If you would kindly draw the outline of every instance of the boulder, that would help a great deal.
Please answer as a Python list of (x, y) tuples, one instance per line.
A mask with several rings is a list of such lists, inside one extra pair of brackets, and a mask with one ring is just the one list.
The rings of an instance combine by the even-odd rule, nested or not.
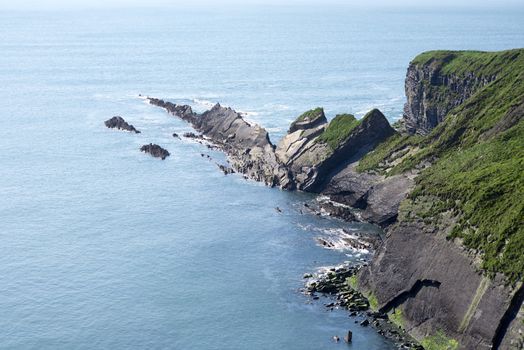
[(163, 160), (171, 154), (165, 149), (156, 144), (151, 143), (147, 145), (143, 145), (140, 149), (140, 151), (147, 153), (154, 157), (160, 158)]
[(140, 133), (140, 131), (136, 129), (133, 125), (129, 124), (120, 116), (114, 116), (104, 122), (107, 128), (113, 128), (121, 130), (123, 130), (136, 133)]

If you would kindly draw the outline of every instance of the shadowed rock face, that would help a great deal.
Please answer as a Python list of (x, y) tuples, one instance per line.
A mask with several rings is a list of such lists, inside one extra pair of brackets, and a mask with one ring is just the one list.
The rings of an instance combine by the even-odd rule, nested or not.
[(365, 173), (359, 173), (355, 169), (357, 162), (353, 162), (337, 173), (328, 183), (323, 190), (322, 194), (327, 195), (332, 200), (355, 208), (360, 209), (360, 218), (365, 221), (377, 224), (382, 227), (386, 227), (395, 222), (397, 217), (400, 204), (406, 197), (409, 192), (413, 189), (414, 183), (415, 173), (408, 173), (387, 177), (380, 175)]
[(140, 133), (140, 131), (136, 129), (133, 125), (128, 124), (122, 117), (118, 116), (114, 116), (104, 122), (107, 128), (114, 128), (118, 129), (132, 132), (136, 133)]
[(453, 74), (446, 74), (442, 72), (442, 64), (454, 58), (454, 54), (450, 52), (449, 56), (439, 60), (431, 60), (424, 64), (417, 64), (411, 63), (408, 68), (405, 83), (405, 89), (407, 101), (404, 107), (404, 113), (403, 120), (406, 131), (412, 134), (416, 134), (426, 135), (443, 120), (447, 113), (457, 106), (463, 103), (479, 89), (494, 80), (497, 76), (480, 76), (470, 73), (465, 76), (460, 76)]
[(166, 150), (158, 145), (151, 143), (147, 145), (143, 145), (140, 149), (140, 151), (147, 153), (154, 157), (160, 158), (163, 160), (171, 154)]
[(385, 242), (374, 258), (371, 265), (364, 269), (360, 277), (360, 286), (365, 290), (372, 291), (384, 312), (391, 311), (392, 306), (401, 307), (405, 328), (419, 340), (440, 330), (450, 338), (457, 340), (461, 349), (491, 349), (492, 345), (491, 341), (510, 303), (512, 293), (512, 289), (504, 285), (501, 278), (490, 279), (482, 276), (472, 262), (471, 257), (461, 248), (445, 238), (446, 234), (438, 229), (422, 222), (402, 222), (391, 229)]

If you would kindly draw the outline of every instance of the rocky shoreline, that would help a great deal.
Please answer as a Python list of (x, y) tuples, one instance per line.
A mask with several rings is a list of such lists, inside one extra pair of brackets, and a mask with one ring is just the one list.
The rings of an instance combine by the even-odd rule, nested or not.
[[(342, 308), (348, 310), (350, 317), (355, 318), (355, 327), (366, 327), (371, 326), (381, 335), (395, 343), (399, 349), (405, 349), (420, 350), (424, 348), (407, 333), (392, 321), (388, 314), (375, 310), (368, 299), (361, 293), (357, 289), (355, 285), (356, 281), (356, 276), (363, 265), (353, 265), (349, 263), (345, 263), (341, 265), (325, 268), (315, 273), (307, 273), (303, 276), (306, 280), (305, 287), (301, 291), (313, 302), (315, 301), (320, 302), (319, 294), (327, 297), (330, 302), (323, 304), (327, 309)], [(352, 330), (348, 329), (347, 335), (344, 337), (346, 342), (351, 343), (351, 338)], [(339, 339), (338, 335), (334, 336)]]
[[(523, 87), (520, 80), (513, 79), (512, 71), (524, 71), (524, 50), (511, 50), (495, 53), (452, 51), (438, 51), (421, 54), (410, 63), (406, 77), (406, 102), (403, 117), (393, 128), (379, 110), (373, 109), (360, 120), (349, 114), (335, 115), (329, 123), (322, 108), (315, 108), (297, 117), (279, 144), (273, 144), (264, 128), (246, 122), (240, 113), (219, 104), (201, 114), (193, 112), (191, 106), (179, 105), (157, 98), (147, 97), (148, 102), (190, 123), (198, 134), (186, 132), (186, 137), (226, 153), (229, 166), (216, 164), (224, 174), (238, 173), (246, 178), (288, 190), (298, 190), (320, 194), (325, 199), (315, 208), (306, 208), (320, 215), (328, 215), (348, 221), (361, 221), (379, 225), (386, 233), (384, 240), (379, 242), (373, 260), (367, 265), (345, 268), (313, 276), (305, 291), (314, 299), (318, 292), (337, 295), (330, 307), (347, 307), (354, 312), (371, 312), (366, 323), (390, 325), (392, 320), (425, 346), (431, 348), (438, 344), (451, 349), (506, 349), (524, 347), (524, 293), (521, 251), (514, 247), (522, 246), (521, 231), (514, 223), (505, 223), (506, 231), (498, 234), (498, 241), (491, 236), (500, 230), (484, 218), (491, 215), (484, 203), (495, 203), (500, 213), (492, 222), (511, 214), (518, 220), (515, 189), (509, 186), (519, 179), (516, 175), (505, 182), (500, 179), (498, 159), (503, 156), (508, 177), (518, 173), (518, 160), (510, 157), (519, 152), (518, 140), (522, 140)], [(397, 330), (378, 327), (379, 332), (399, 341), (403, 347), (421, 348)], [(492, 249), (489, 264), (485, 260), (485, 247)], [(320, 245), (330, 249), (331, 242), (324, 240)], [(508, 156), (504, 153), (508, 146), (515, 150)], [(510, 249), (512, 260), (504, 255), (506, 248)], [(481, 143), (484, 149), (474, 148)], [(119, 119), (111, 124), (122, 124)], [(465, 172), (469, 177), (458, 177)]]

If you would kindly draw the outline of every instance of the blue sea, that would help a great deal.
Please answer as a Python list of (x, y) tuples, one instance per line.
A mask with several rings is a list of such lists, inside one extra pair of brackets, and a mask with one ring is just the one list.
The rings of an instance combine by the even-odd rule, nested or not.
[[(312, 107), (323, 106), (329, 118), (344, 111), (360, 117), (373, 107), (379, 107), (392, 122), (401, 116), (404, 100), (404, 78), (408, 62), (420, 52), (433, 49), (463, 49), (498, 50), (524, 46), (524, 12), (513, 10), (357, 10), (347, 6), (202, 7), (60, 11), (2, 11), (0, 6), (0, 298), (0, 349), (334, 349), (348, 346), (331, 341), (334, 334), (343, 337), (350, 328), (355, 335), (351, 349), (392, 349), (396, 347), (370, 329), (360, 326), (344, 310), (326, 310), (327, 298), (311, 303), (299, 290), (304, 284), (302, 276), (321, 267), (366, 258), (365, 252), (319, 247), (316, 237), (336, 237), (343, 229), (377, 235), (377, 229), (365, 224), (350, 224), (304, 212), (303, 203), (316, 200), (312, 195), (268, 188), (237, 175), (224, 176), (201, 152), (223, 162), (223, 155), (191, 141), (174, 139), (171, 134), (191, 131), (189, 125), (144, 102), (139, 93), (192, 105), (200, 112), (218, 102), (244, 112), (247, 119), (266, 127), (276, 143), (296, 116)], [(118, 114), (143, 132), (138, 135), (106, 129), (103, 121)], [(140, 145), (152, 142), (162, 145), (172, 154), (164, 162), (139, 152)]]

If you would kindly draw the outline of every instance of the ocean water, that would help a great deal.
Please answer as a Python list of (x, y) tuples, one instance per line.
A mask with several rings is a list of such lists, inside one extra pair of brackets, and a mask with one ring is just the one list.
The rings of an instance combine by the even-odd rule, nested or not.
[[(0, 245), (0, 349), (327, 349), (347, 347), (331, 341), (333, 334), (342, 337), (349, 328), (355, 333), (351, 349), (391, 349), (395, 347), (370, 329), (361, 327), (343, 310), (326, 311), (327, 298), (311, 304), (298, 290), (303, 286), (302, 274), (324, 266), (365, 258), (365, 253), (348, 250), (329, 250), (319, 247), (314, 238), (336, 235), (343, 229), (376, 235), (377, 229), (364, 224), (349, 224), (304, 213), (303, 203), (314, 199), (312, 195), (270, 189), (236, 175), (224, 176), (201, 152), (221, 162), (223, 156), (196, 143), (172, 138), (171, 133), (190, 131), (189, 126), (137, 97), (143, 94), (191, 104), (201, 111), (218, 101), (246, 113), (246, 118), (267, 127), (276, 142), (285, 132), (290, 121), (309, 108), (323, 105), (329, 117), (345, 111), (360, 116), (377, 106), (394, 122), (401, 114), (404, 101), (403, 80), (408, 63), (417, 53), (431, 49), (465, 49), (496, 50), (524, 46), (524, 17), (522, 11), (370, 11), (333, 7), (285, 7), (215, 8), (40, 12), (0, 11)], [(114, 115), (121, 115), (143, 132), (137, 135), (106, 129), (102, 122)], [(161, 144), (172, 153), (164, 162), (138, 152), (139, 146), (151, 142)]]

